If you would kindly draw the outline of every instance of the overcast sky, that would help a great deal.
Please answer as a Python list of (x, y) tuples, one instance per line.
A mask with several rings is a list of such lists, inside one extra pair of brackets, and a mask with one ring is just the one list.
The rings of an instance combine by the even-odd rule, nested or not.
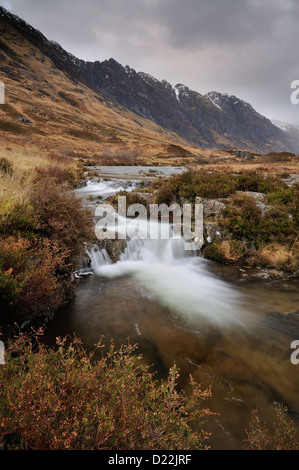
[(203, 94), (213, 90), (234, 95), (251, 103), (256, 110), (269, 118), (299, 124), (299, 105), (292, 105), (290, 99), (291, 92), (290, 85), (293, 80), (299, 80), (299, 0), (50, 0), (0, 0), (0, 4), (38, 29), (48, 38), (56, 41), (69, 52), (84, 60), (104, 60), (112, 57), (123, 65), (129, 65), (137, 71), (147, 72), (161, 80), (165, 79), (173, 85), (182, 83)]

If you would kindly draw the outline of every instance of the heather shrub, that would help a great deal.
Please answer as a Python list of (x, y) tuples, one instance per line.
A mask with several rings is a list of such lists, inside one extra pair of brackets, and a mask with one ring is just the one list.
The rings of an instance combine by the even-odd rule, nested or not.
[(21, 287), (17, 279), (13, 276), (13, 272), (12, 268), (8, 269), (9, 270), (4, 270), (0, 268), (0, 309), (2, 313), (0, 315), (0, 319), (3, 320), (10, 312), (11, 308), (17, 301)]
[(293, 200), (294, 194), (291, 188), (281, 188), (273, 191), (268, 194), (267, 199), (268, 203), (270, 204), (289, 205)]
[(68, 250), (72, 262), (77, 257), (85, 240), (92, 237), (93, 221), (91, 212), (87, 208), (83, 208), (80, 200), (76, 198), (72, 192), (70, 192), (66, 186), (59, 186), (50, 179), (43, 181), (35, 187), (30, 196), (30, 201), (34, 208), (34, 223), (35, 229), (42, 237), (47, 238), (56, 243), (63, 249)]
[(226, 264), (235, 263), (242, 259), (246, 251), (245, 244), (236, 240), (225, 240), (223, 241), (217, 241), (212, 243), (208, 245), (204, 248), (203, 253), (204, 257), (213, 261)]
[(0, 246), (0, 320), (12, 322), (27, 319), (31, 319), (39, 315), (46, 315), (52, 313), (56, 308), (60, 306), (63, 300), (63, 295), (64, 279), (63, 272), (66, 267), (65, 260), (68, 254), (61, 251), (60, 247), (47, 240), (42, 240), (37, 243), (32, 243), (26, 239), (9, 237), (1, 241)]
[(276, 207), (272, 207), (265, 215), (262, 221), (260, 229), (260, 236), (264, 242), (274, 242), (274, 241), (282, 243), (293, 243), (299, 232), (299, 228), (298, 225), (290, 215), (287, 209), (283, 206), (278, 206)]
[(51, 315), (73, 295), (74, 281), (73, 275), (84, 241), (92, 238), (93, 218), (90, 212), (81, 205), (81, 201), (76, 198), (66, 185), (60, 185), (52, 178), (40, 175), (40, 181), (29, 191), (28, 200), (21, 203), (10, 204), (2, 208), (0, 227), (1, 238), (0, 243), (0, 323), (6, 327), (16, 322), (19, 326), (26, 320), (34, 320), (41, 316), (45, 318)]
[(118, 204), (118, 197), (121, 196), (125, 196), (126, 198), (126, 208), (127, 208), (131, 205), (136, 204), (140, 204), (146, 207), (149, 205), (147, 199), (142, 194), (134, 192), (120, 191), (118, 193), (108, 199), (109, 204), (112, 204), (117, 210)]
[(254, 241), (256, 242), (260, 234), (260, 227), (262, 220), (262, 213), (260, 208), (256, 204), (255, 200), (250, 197), (235, 198), (234, 203), (225, 208), (222, 213), (222, 218), (220, 222), (224, 233), (226, 233), (234, 239), (241, 240), (245, 240), (250, 242)]
[(272, 206), (264, 215), (253, 197), (236, 197), (232, 204), (228, 205), (222, 212), (222, 218), (219, 222), (225, 235), (237, 240), (242, 240), (250, 243), (254, 243), (256, 247), (262, 246), (266, 243), (271, 243), (275, 242), (279, 243), (290, 244), (294, 242), (298, 233), (298, 225), (295, 219), (289, 212), (285, 206), (281, 205)]
[(155, 203), (159, 205), (162, 204), (164, 204), (171, 205), (173, 201), (174, 203), (175, 196), (171, 187), (166, 185), (164, 186), (162, 186), (157, 192), (155, 196)]
[(50, 165), (46, 167), (39, 167), (35, 169), (36, 175), (36, 181), (43, 180), (49, 178), (53, 178), (54, 181), (58, 184), (69, 183), (71, 187), (72, 186), (74, 185), (75, 181), (75, 177), (73, 173), (70, 169), (65, 168), (61, 166), (54, 165)]
[(215, 242), (208, 245), (204, 248), (203, 253), (204, 257), (211, 260), (212, 261), (220, 263), (225, 263), (228, 261), (219, 247), (219, 243)]
[(280, 178), (272, 176), (260, 174), (255, 172), (245, 172), (238, 174), (232, 174), (219, 171), (200, 171), (189, 171), (182, 174), (173, 176), (167, 180), (166, 186), (169, 186), (177, 198), (183, 198), (189, 200), (190, 202), (194, 201), (196, 196), (204, 198), (226, 198), (236, 193), (236, 191), (257, 192), (268, 194), (272, 193), (271, 198), (280, 198), (274, 194), (282, 193), (282, 202), (292, 199), (293, 189), (289, 189), (287, 185)]
[(270, 430), (267, 423), (260, 420), (257, 410), (252, 412), (249, 429), (245, 429), (246, 435), (245, 444), (244, 446), (246, 450), (299, 450), (299, 444), (296, 430), (295, 430), (293, 421), (287, 416), (287, 408), (280, 404), (275, 407), (276, 419)]
[(6, 348), (6, 362), (0, 369), (0, 448), (5, 449), (66, 450), (148, 450), (205, 449), (209, 433), (204, 430), (204, 422), (211, 412), (202, 406), (203, 401), (210, 396), (210, 389), (202, 391), (199, 385), (190, 378), (191, 393), (187, 395), (177, 390), (178, 369), (174, 366), (170, 369), (168, 377), (158, 382), (141, 359), (134, 354), (135, 348), (129, 345), (116, 350), (112, 344), (106, 355), (100, 342), (97, 347), (98, 360), (93, 354), (85, 351), (80, 341), (76, 338), (67, 345), (66, 339), (57, 339), (57, 349), (44, 347), (38, 338), (38, 334), (34, 334), (31, 338), (22, 334)]
[(196, 196), (204, 198), (224, 198), (235, 193), (236, 187), (235, 178), (231, 175), (220, 172), (197, 171), (193, 172), (189, 171), (182, 174), (170, 178), (168, 183), (176, 197), (186, 199), (191, 202), (194, 201)]
[(34, 207), (27, 202), (25, 203), (16, 203), (12, 205), (9, 205), (7, 209), (2, 213), (0, 221), (0, 232), (3, 236), (12, 235), (18, 236), (19, 235), (25, 236), (31, 239), (34, 234)]
[(236, 184), (237, 190), (242, 191), (250, 191), (254, 192), (267, 193), (272, 192), (280, 188), (284, 189), (288, 186), (278, 177), (269, 175), (265, 176), (262, 174), (251, 171), (245, 172), (236, 176)]

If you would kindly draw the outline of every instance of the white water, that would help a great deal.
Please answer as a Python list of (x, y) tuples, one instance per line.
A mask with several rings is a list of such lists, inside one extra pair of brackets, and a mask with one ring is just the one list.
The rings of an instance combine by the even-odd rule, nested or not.
[(136, 238), (130, 240), (125, 251), (118, 262), (113, 264), (108, 264), (101, 259), (97, 264), (93, 263), (93, 268), (96, 275), (110, 278), (116, 278), (122, 276), (132, 276), (145, 287), (145, 292), (152, 295), (159, 303), (188, 320), (199, 323), (203, 320), (211, 324), (222, 326), (243, 325), (244, 317), (241, 311), (244, 300), (240, 294), (234, 289), (208, 272), (205, 260), (190, 256), (189, 252), (184, 252), (184, 240), (143, 240)]
[(129, 182), (125, 180), (111, 180), (107, 181), (102, 179), (99, 181), (95, 181), (89, 180), (85, 186), (76, 190), (75, 193), (81, 196), (100, 196), (104, 199), (112, 196), (120, 191), (131, 191), (135, 189), (138, 183), (137, 181), (133, 181)]

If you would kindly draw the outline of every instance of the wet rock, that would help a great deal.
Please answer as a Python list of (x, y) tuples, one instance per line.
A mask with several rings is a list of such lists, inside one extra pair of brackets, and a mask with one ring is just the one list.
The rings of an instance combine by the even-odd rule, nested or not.
[(207, 222), (205, 223), (204, 224), (204, 241), (207, 243), (213, 243), (214, 241), (222, 239), (222, 234), (220, 229), (218, 225), (214, 222)]
[(262, 269), (257, 267), (258, 268), (254, 268), (249, 266), (248, 267), (244, 266), (247, 270), (241, 273), (241, 280), (245, 282), (258, 281), (272, 281), (270, 282), (276, 281), (280, 282), (285, 280), (287, 281), (293, 278), (293, 274), (289, 273), (270, 268), (266, 268)]

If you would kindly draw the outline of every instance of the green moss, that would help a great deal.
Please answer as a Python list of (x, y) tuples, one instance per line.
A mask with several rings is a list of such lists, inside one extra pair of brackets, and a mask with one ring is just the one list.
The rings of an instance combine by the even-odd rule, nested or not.
[(226, 263), (227, 259), (223, 252), (219, 249), (219, 244), (217, 241), (206, 246), (203, 252), (203, 256), (208, 259), (215, 262), (220, 263)]

